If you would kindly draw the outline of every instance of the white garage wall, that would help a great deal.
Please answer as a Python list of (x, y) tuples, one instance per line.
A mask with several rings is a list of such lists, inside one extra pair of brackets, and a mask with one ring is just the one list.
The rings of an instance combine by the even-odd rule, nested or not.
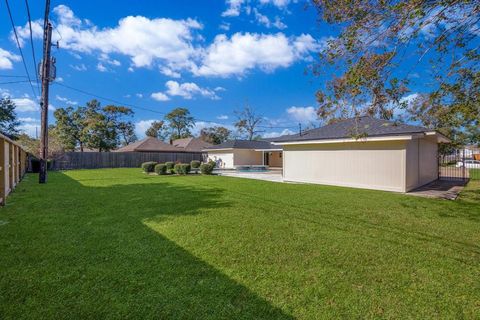
[(433, 137), (418, 139), (408, 142), (406, 155), (407, 159), (406, 183), (407, 187), (406, 186), (407, 191), (426, 184), (438, 178), (438, 168), (437, 151), (438, 145), (436, 141)]
[(222, 168), (229, 169), (233, 169), (234, 167), (234, 157), (233, 150), (228, 150), (224, 151), (209, 151), (208, 154), (208, 159), (217, 163), (217, 167)]
[(288, 181), (303, 182), (374, 189), (403, 192), (405, 191), (405, 163), (406, 141), (378, 141), (376, 142), (362, 142), (304, 145), (284, 145), (284, 180)]

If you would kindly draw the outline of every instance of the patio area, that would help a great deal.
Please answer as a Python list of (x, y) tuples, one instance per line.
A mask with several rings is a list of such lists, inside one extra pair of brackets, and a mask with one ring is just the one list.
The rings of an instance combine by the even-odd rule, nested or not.
[(456, 200), (458, 196), (465, 186), (468, 180), (461, 179), (453, 180), (442, 180), (438, 179), (421, 187), (411, 191), (406, 194), (411, 195), (432, 198), (440, 198), (450, 200)]
[(275, 182), (283, 182), (282, 172), (281, 169), (271, 169), (264, 172), (242, 172), (234, 170), (220, 170), (214, 172), (221, 176), (222, 176), (251, 179), (268, 181)]

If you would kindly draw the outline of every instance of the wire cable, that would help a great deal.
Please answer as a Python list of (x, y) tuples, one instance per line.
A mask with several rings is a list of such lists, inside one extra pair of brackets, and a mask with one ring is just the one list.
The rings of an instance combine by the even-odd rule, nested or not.
[(27, 13), (29, 26), (30, 36), (30, 41), (33, 59), (34, 65), (35, 74), (37, 82), (37, 88), (40, 93), (41, 91), (38, 76), (39, 75), (38, 64), (37, 64), (35, 52), (33, 40), (33, 35), (32, 26), (31, 17), (28, 0), (25, 0), (25, 2)]
[(29, 83), (34, 97), (38, 100), (38, 96), (35, 92), (28, 70), (23, 52), (21, 48), (17, 32), (13, 18), (11, 12), (8, 0), (5, 0), (6, 5), (7, 9), (10, 19), (15, 37), (17, 44), (22, 60)]
[(4, 82), (0, 82), (0, 85), (11, 84), (26, 83), (31, 81), (27, 80), (19, 80), (17, 81), (12, 81)]
[[(155, 110), (124, 102), (114, 99), (103, 96), (90, 92), (70, 86), (63, 83), (56, 82), (52, 83), (80, 93), (96, 98), (108, 101), (132, 108), (159, 114), (165, 116), (167, 113)], [(273, 129), (288, 129), (297, 128), (297, 126), (262, 126), (260, 125), (256, 128)], [(218, 120), (216, 121), (195, 118), (195, 121), (199, 121), (209, 123), (218, 123)]]

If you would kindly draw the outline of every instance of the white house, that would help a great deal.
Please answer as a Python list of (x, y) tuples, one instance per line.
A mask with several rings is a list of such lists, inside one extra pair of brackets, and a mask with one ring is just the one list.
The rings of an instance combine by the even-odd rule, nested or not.
[(240, 166), (265, 166), (279, 168), (282, 166), (282, 150), (280, 146), (276, 146), (268, 141), (230, 140), (221, 144), (212, 146), (203, 150), (208, 153), (208, 159), (217, 163), (217, 168), (224, 169), (234, 169)]

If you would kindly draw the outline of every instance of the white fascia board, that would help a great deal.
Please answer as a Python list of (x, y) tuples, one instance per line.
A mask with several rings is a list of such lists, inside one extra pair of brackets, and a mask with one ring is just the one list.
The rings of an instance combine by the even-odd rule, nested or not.
[(411, 140), (419, 137), (424, 135), (422, 134), (420, 135), (413, 135), (391, 136), (368, 137), (356, 139), (352, 138), (334, 139), (313, 140), (299, 141), (277, 142), (271, 142), (275, 145), (292, 145), (303, 144), (301, 145), (308, 144), (323, 144), (340, 143), (363, 142), (386, 141), (398, 141)]

